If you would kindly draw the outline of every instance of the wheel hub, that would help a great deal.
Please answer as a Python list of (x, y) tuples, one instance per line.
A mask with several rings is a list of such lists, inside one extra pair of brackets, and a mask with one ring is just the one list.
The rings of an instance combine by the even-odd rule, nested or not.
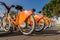
[(20, 25), (20, 27), (25, 28), (26, 27), (26, 23), (24, 23)]

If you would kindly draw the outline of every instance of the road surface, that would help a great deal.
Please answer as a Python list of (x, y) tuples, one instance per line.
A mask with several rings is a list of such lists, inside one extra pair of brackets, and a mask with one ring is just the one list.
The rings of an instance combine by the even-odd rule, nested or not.
[[(54, 28), (50, 28), (41, 32), (36, 32), (32, 34), (27, 36), (25, 35), (21, 35), (20, 32), (13, 32), (13, 33), (4, 33), (4, 34), (0, 34), (0, 40), (60, 40), (60, 33), (59, 30), (57, 30), (57, 29), (59, 29), (60, 27), (57, 27), (57, 28), (55, 27)], [(56, 29), (56, 30), (55, 30)]]

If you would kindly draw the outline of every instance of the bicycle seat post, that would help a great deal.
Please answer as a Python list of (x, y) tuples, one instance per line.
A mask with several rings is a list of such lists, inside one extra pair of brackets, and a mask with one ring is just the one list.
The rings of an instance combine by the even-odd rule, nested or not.
[(12, 7), (16, 7), (13, 5), (9, 6), (7, 6), (7, 7), (8, 12), (6, 13), (9, 13)]

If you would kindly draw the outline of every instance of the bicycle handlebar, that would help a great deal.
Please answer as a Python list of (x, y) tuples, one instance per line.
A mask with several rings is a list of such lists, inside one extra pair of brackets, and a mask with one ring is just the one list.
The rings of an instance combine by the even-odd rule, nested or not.
[[(19, 11), (23, 10), (23, 7), (19, 5), (16, 6), (16, 8), (15, 5), (8, 6), (3, 2), (0, 1), (1, 5), (4, 5), (5, 7), (8, 11), (8, 14), (10, 10), (13, 6), (14, 7), (18, 10), (21, 10)], [(31, 9), (33, 10), (34, 13), (35, 11), (35, 9)]]
[(6, 6), (4, 7), (8, 10), (8, 14), (9, 12), (12, 7), (16, 7), (14, 5), (8, 6), (3, 2), (0, 1), (1, 5)]
[(6, 6), (4, 7), (7, 8), (7, 5), (3, 2), (0, 1), (1, 5), (2, 5)]

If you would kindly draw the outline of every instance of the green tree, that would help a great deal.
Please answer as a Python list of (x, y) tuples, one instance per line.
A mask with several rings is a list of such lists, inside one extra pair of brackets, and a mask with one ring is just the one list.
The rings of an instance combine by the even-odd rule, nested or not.
[(17, 12), (12, 10), (11, 12), (10, 10), (10, 13), (13, 17)]
[(56, 16), (60, 16), (60, 0), (51, 0), (49, 3), (44, 6), (42, 10), (43, 14), (49, 17), (51, 17), (55, 15)]

